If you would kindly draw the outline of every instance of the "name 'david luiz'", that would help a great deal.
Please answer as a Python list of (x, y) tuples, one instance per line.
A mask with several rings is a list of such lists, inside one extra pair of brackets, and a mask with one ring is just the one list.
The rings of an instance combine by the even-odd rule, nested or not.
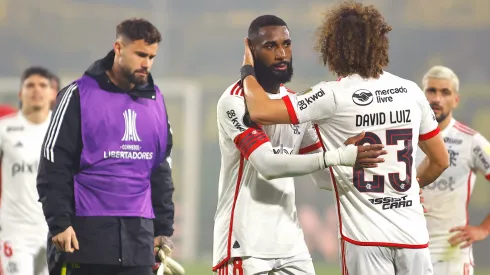
[(386, 113), (382, 112), (366, 114), (362, 115), (356, 115), (356, 127), (362, 127), (378, 125), (384, 125), (387, 121), (392, 124), (396, 124), (411, 123), (410, 113), (410, 109), (402, 110), (390, 111), (388, 114), (388, 119)]

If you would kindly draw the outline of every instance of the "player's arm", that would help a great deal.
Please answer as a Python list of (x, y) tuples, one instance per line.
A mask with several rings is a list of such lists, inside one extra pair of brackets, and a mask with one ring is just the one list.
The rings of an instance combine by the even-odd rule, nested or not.
[(329, 166), (338, 165), (353, 166), (356, 162), (356, 160), (365, 158), (365, 162), (376, 163), (381, 161), (377, 157), (382, 154), (381, 147), (360, 146), (356, 147), (351, 146), (343, 147), (328, 152), (305, 155), (284, 155), (274, 154), (272, 146), (265, 132), (260, 127), (253, 123), (251, 124), (244, 122), (250, 120), (246, 118), (245, 105), (243, 98), (236, 96), (229, 96), (220, 99), (218, 103), (218, 123), (221, 128), (235, 144), (237, 148), (241, 151), (242, 156), (249, 160), (261, 175), (268, 180), (277, 178), (299, 176), (309, 174)]
[(249, 76), (244, 79), (243, 83), (248, 110), (252, 120), (262, 125), (281, 124), (296, 124), (327, 119), (333, 116), (336, 109), (335, 98), (333, 92), (323, 82), (312, 87), (301, 94), (290, 94), (280, 99), (270, 99), (264, 90), (253, 76)]
[(57, 96), (56, 106), (49, 126), (44, 139), (39, 165), (37, 179), (37, 188), (39, 196), (39, 200), (42, 204), (43, 210), (50, 231), (54, 236), (63, 231), (71, 225), (71, 220), (74, 215), (74, 201), (73, 176), (79, 169), (81, 149), (82, 149), (80, 109), (80, 99), (78, 89), (75, 83), (64, 88)]
[(169, 237), (173, 235), (174, 213), (174, 204), (173, 199), (174, 187), (172, 178), (171, 163), (171, 154), (173, 143), (173, 137), (169, 122), (167, 121), (167, 127), (168, 131), (167, 136), (167, 145), (165, 153), (166, 153), (164, 160), (154, 170), (151, 175), (152, 204), (155, 216), (154, 223), (154, 236), (165, 236)]
[[(311, 123), (307, 123), (310, 125), (306, 129), (306, 131), (303, 136), (300, 147), (299, 154), (310, 154), (322, 152), (324, 151), (322, 143), (321, 137), (314, 127)], [(330, 173), (330, 169), (325, 169), (309, 174), (309, 176), (314, 183), (318, 188), (333, 191), (332, 182), (332, 178)]]
[(423, 187), (435, 181), (444, 171), (449, 165), (449, 157), (447, 149), (440, 133), (440, 130), (434, 114), (427, 100), (423, 95), (423, 91), (420, 91), (419, 105), (421, 109), (422, 118), (419, 133), (419, 142), (418, 144), (422, 151), (426, 154), (426, 158), (422, 162), (417, 168), (417, 178), (419, 178), (419, 185)]

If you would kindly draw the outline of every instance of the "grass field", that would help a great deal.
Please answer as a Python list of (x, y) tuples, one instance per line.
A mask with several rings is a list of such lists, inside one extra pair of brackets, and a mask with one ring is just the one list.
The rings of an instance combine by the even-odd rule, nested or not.
[[(202, 263), (194, 263), (192, 264), (185, 264), (183, 265), (186, 271), (186, 275), (199, 275), (212, 274), (210, 264)], [(340, 275), (341, 273), (339, 268), (335, 266), (329, 266), (323, 265), (320, 263), (315, 264), (316, 274), (319, 275)], [(474, 275), (490, 275), (490, 270), (476, 270)]]

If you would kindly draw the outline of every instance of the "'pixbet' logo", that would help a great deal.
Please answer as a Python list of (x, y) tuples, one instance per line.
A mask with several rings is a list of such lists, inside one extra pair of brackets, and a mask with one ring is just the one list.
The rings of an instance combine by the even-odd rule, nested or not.
[(128, 109), (123, 112), (123, 114), (125, 122), (125, 130), (124, 135), (122, 139), (122, 141), (141, 141), (141, 140), (138, 135), (136, 125), (136, 119), (137, 115), (135, 111), (130, 109)]
[(373, 95), (369, 90), (361, 89), (353, 93), (352, 98), (353, 101), (356, 105), (361, 106), (366, 106), (372, 103), (373, 99)]

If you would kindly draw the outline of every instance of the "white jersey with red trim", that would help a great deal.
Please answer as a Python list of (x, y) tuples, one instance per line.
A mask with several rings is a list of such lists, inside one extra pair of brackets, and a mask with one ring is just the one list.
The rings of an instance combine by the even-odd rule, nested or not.
[(17, 238), (24, 240), (45, 240), (48, 232), (48, 228), (45, 220), (36, 186), (36, 178), (42, 143), (50, 120), (51, 114), (42, 124), (32, 124), (25, 118), (21, 112), (16, 112), (18, 113), (0, 118), (0, 153), (2, 156), (2, 201), (0, 209), (0, 221), (1, 231), (0, 235), (3, 240)]
[[(217, 117), (219, 132), (219, 144), (221, 152), (221, 165), (217, 211), (215, 216), (213, 254), (213, 271), (232, 258), (248, 256), (260, 258), (285, 258), (308, 252), (302, 229), (298, 220), (295, 202), (295, 188), (293, 178), (281, 178), (273, 180), (267, 180), (259, 174), (252, 164), (249, 158), (253, 151), (263, 144), (270, 141), (275, 154), (306, 154), (321, 148), (321, 144), (315, 131), (311, 124), (290, 125), (254, 126), (250, 124), (246, 110), (241, 84), (239, 82), (230, 86), (220, 98), (218, 104)], [(279, 99), (289, 93), (283, 85), (279, 94), (271, 94), (270, 97)]]
[[(425, 205), (428, 211), (426, 217), (430, 240), (429, 247), (433, 261), (472, 260), (472, 251), (471, 247), (463, 249), (451, 246), (448, 241), (452, 234), (448, 231), (454, 227), (467, 225), (469, 223), (468, 210), (469, 201), (476, 179), (476, 173), (481, 172), (490, 181), (490, 144), (481, 134), (453, 119), (452, 119), (446, 128), (441, 131), (450, 157), (450, 165), (437, 180), (424, 188)], [(417, 167), (426, 155), (419, 149), (416, 161)]]
[(428, 234), (424, 215), (419, 196), (419, 186), (416, 180), (416, 170), (413, 161), (419, 139), (427, 139), (437, 135), (439, 129), (433, 112), (421, 89), (413, 82), (396, 76), (384, 71), (378, 79), (364, 79), (355, 74), (335, 82), (322, 82), (297, 95), (289, 95), (283, 98), (293, 123), (302, 123), (311, 121), (319, 126), (325, 147), (329, 150), (339, 147), (349, 137), (365, 131), (367, 135), (357, 144), (384, 144), (388, 154), (384, 156), (385, 161), (376, 168), (358, 169), (342, 166), (333, 167), (335, 177), (334, 185), (336, 196), (341, 238), (356, 245), (387, 246), (410, 248), (426, 248), (428, 244)]

